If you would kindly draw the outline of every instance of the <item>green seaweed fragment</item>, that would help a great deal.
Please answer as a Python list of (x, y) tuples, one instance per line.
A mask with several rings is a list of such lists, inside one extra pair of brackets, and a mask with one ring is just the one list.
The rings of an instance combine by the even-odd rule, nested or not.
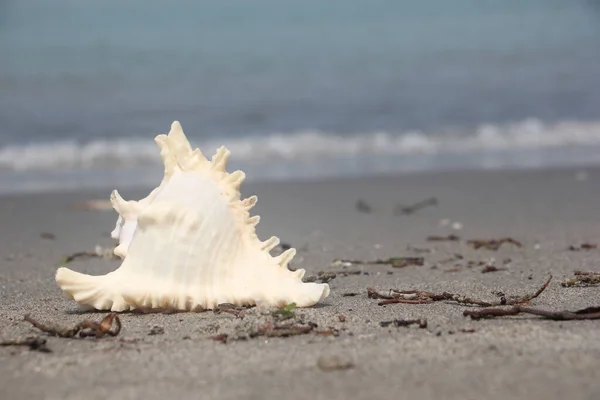
[(295, 318), (295, 315), (293, 311), (296, 307), (296, 303), (291, 303), (272, 313), (272, 316), (279, 319), (280, 320), (284, 320), (288, 319)]

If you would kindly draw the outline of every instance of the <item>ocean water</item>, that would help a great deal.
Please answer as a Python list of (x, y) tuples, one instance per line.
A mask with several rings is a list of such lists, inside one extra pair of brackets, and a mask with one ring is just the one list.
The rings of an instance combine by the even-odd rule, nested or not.
[(0, 192), (58, 190), (85, 187), (157, 184), (162, 175), (159, 155), (153, 137), (168, 132), (171, 122), (179, 119), (192, 144), (210, 156), (220, 144), (231, 148), (231, 169), (243, 168), (249, 180), (302, 179), (458, 168), (540, 167), (600, 162), (600, 0), (420, 0), (280, 0), (176, 1), (144, 0), (88, 2), (76, 0), (0, 0)]

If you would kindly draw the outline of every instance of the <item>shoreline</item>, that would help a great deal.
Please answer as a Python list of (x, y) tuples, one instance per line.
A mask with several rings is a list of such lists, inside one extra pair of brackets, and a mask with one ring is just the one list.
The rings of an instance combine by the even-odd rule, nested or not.
[[(292, 337), (233, 340), (240, 332), (250, 332), (262, 318), (255, 309), (242, 319), (227, 313), (121, 314), (123, 329), (118, 337), (80, 340), (46, 337), (51, 354), (13, 347), (0, 347), (0, 398), (106, 398), (109, 394), (121, 398), (163, 398), (167, 395), (224, 399), (251, 398), (387, 398), (526, 399), (542, 397), (549, 399), (591, 399), (600, 395), (600, 385), (595, 374), (600, 365), (599, 321), (547, 321), (531, 315), (474, 321), (462, 314), (468, 306), (446, 302), (377, 305), (380, 300), (369, 298), (366, 288), (450, 292), (490, 301), (498, 300), (497, 291), (513, 297), (535, 292), (550, 276), (554, 277), (547, 289), (530, 304), (550, 311), (598, 306), (599, 286), (565, 288), (559, 284), (576, 270), (599, 271), (600, 249), (569, 251), (569, 246), (600, 242), (600, 168), (573, 167), (538, 170), (432, 172), (370, 178), (332, 179), (317, 182), (243, 183), (243, 197), (258, 194), (259, 200), (251, 214), (262, 216), (256, 232), (261, 239), (274, 235), (299, 250), (290, 267), (306, 269), (306, 277), (332, 271), (331, 295), (317, 307), (294, 310), (297, 320), (309, 321), (336, 334), (311, 333)], [(0, 196), (0, 214), (4, 239), (0, 245), (0, 336), (3, 340), (41, 334), (21, 318), (28, 313), (37, 319), (69, 326), (87, 318), (98, 321), (107, 313), (79, 313), (74, 302), (63, 297), (52, 277), (60, 260), (70, 254), (113, 244), (108, 235), (117, 219), (113, 211), (82, 211), (69, 208), (73, 202), (109, 197), (110, 191), (98, 190), (80, 192)], [(372, 260), (399, 257), (423, 257), (423, 264), (395, 268), (390, 265), (341, 265), (334, 260)], [(119, 262), (93, 258), (71, 262), (70, 269), (92, 274), (104, 274), (118, 267)], [(508, 238), (515, 238), (522, 246), (505, 244), (496, 251), (470, 246), (466, 240)], [(395, 210), (434, 196), (438, 202), (408, 215), (396, 215)], [(427, 319), (427, 328), (380, 325), (396, 319)], [(321, 367), (323, 357), (337, 358), (352, 365), (332, 372)], [(126, 200), (147, 195), (147, 188), (118, 189)], [(430, 235), (459, 235), (460, 241), (436, 242), (426, 240)], [(489, 263), (500, 268), (497, 272), (481, 273)], [(210, 338), (224, 333), (231, 339), (224, 343)], [(577, 180), (577, 171), (586, 169), (585, 180)], [(156, 325), (163, 333), (149, 334)]]
[[(390, 178), (419, 175), (426, 175), (494, 173), (512, 173), (521, 171), (583, 170), (600, 168), (600, 159), (597, 155), (598, 145), (585, 148), (581, 147), (557, 149), (543, 149), (543, 156), (537, 152), (530, 153), (526, 150), (514, 153), (502, 151), (494, 152), (485, 152), (479, 155), (465, 154), (466, 160), (462, 159), (460, 154), (415, 154), (400, 156), (372, 155), (378, 158), (375, 162), (367, 156), (357, 158), (334, 158), (335, 162), (323, 162), (314, 164), (298, 163), (275, 160), (268, 166), (264, 164), (245, 164), (243, 160), (233, 160), (228, 170), (243, 169), (247, 175), (246, 185), (262, 185), (269, 184), (356, 180), (385, 177)], [(121, 170), (117, 176), (117, 171), (101, 170), (51, 170), (42, 178), (32, 171), (8, 172), (0, 173), (0, 180), (5, 181), (0, 187), (0, 197), (5, 196), (33, 195), (87, 191), (110, 190), (114, 187), (127, 187), (135, 190), (155, 185), (162, 178), (162, 166), (154, 165)], [(71, 182), (66, 187), (63, 182)], [(435, 158), (443, 161), (433, 162)]]

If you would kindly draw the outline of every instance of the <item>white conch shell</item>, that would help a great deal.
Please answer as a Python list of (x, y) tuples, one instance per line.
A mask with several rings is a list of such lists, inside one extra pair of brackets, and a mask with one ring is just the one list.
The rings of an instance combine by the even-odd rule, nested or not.
[(102, 310), (122, 311), (136, 309), (166, 309), (187, 311), (213, 308), (222, 303), (241, 305), (259, 304), (278, 306), (294, 303), (299, 307), (312, 306), (327, 297), (330, 291), (328, 284), (302, 283), (304, 269), (290, 271), (287, 266), (295, 254), (295, 249), (289, 249), (277, 257), (268, 254), (280, 241), (274, 236), (261, 243), (254, 230), (260, 216), (250, 217), (249, 211), (258, 200), (254, 195), (241, 201), (239, 187), (245, 177), (242, 171), (227, 173), (225, 169), (230, 152), (224, 147), (220, 147), (209, 162), (198, 149), (192, 149), (179, 123), (175, 120), (168, 135), (158, 135), (155, 140), (160, 148), (165, 170), (162, 183), (141, 201), (126, 201), (114, 190), (111, 195), (112, 207), (120, 214), (112, 236), (120, 242), (114, 253), (124, 259), (119, 269), (102, 276), (90, 276), (62, 267), (56, 271), (56, 281), (68, 297), (87, 307)]

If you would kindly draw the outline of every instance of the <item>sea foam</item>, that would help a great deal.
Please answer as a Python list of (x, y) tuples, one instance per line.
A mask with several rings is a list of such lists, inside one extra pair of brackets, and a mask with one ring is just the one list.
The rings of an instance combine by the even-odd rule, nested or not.
[[(397, 173), (467, 167), (471, 168), (538, 167), (600, 162), (600, 122), (565, 121), (549, 124), (533, 119), (505, 125), (484, 124), (472, 129), (447, 129), (434, 132), (409, 131), (405, 132), (330, 133), (310, 130), (239, 138), (201, 138), (190, 133), (191, 144), (201, 148), (205, 154), (211, 154), (222, 144), (231, 150), (232, 168), (240, 168), (247, 172), (250, 180), (315, 179), (326, 177), (343, 177), (384, 173)], [(65, 141), (8, 145), (0, 149), (0, 192), (12, 192), (68, 188), (144, 184), (152, 181), (160, 170), (160, 162), (152, 136), (143, 138), (97, 139), (84, 143)]]
[[(396, 133), (383, 131), (377, 132), (340, 134), (308, 130), (288, 133), (274, 133), (260, 136), (237, 138), (198, 138), (191, 135), (192, 144), (210, 153), (222, 144), (231, 150), (233, 158), (239, 162), (259, 162), (270, 159), (301, 161), (316, 158), (347, 156), (462, 153), (466, 154), (490, 151), (553, 148), (567, 146), (600, 145), (600, 122), (565, 121), (552, 124), (545, 124), (535, 118), (516, 123), (503, 125), (484, 124), (471, 131), (452, 129), (436, 132), (409, 131)], [(159, 163), (155, 143), (147, 138), (121, 138), (112, 140), (96, 139), (83, 144), (73, 140), (52, 142), (9, 145), (0, 148), (0, 169), (16, 171), (62, 169), (124, 168)]]

